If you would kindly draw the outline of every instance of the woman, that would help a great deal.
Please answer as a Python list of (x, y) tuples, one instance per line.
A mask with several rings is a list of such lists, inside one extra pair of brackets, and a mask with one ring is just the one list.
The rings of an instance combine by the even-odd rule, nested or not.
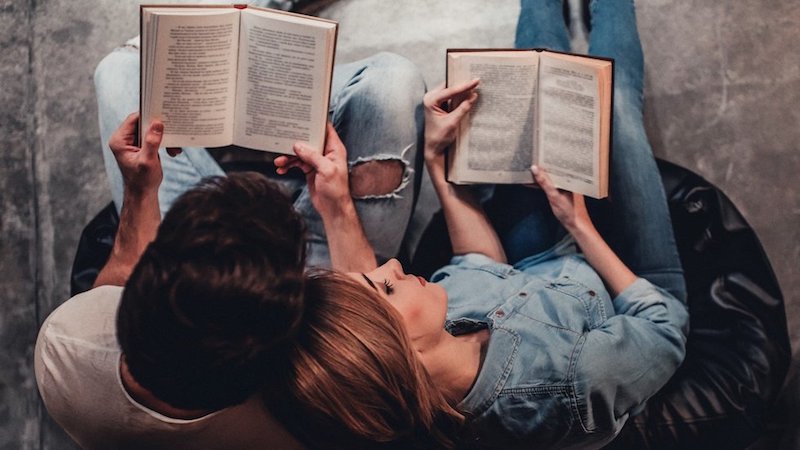
[[(609, 221), (600, 224), (605, 231), (602, 237), (591, 220), (583, 197), (556, 189), (542, 170), (531, 168), (541, 191), (520, 187), (496, 189), (497, 209), (520, 217), (498, 234), (468, 187), (449, 185), (444, 178), (444, 149), (452, 143), (458, 123), (477, 100), (479, 81), (429, 92), (425, 97), (425, 161), (443, 209), (456, 258), (427, 280), (406, 274), (396, 259), (365, 273), (315, 275), (308, 281), (306, 321), (292, 352), (292, 367), (265, 392), (267, 404), (287, 428), (312, 448), (405, 448), (455, 445), (444, 437), (456, 426), (464, 424), (460, 437), (479, 447), (504, 448), (600, 446), (612, 440), (630, 416), (664, 385), (683, 359), (688, 316), (685, 307), (685, 289), (666, 204), (642, 120), (642, 56), (631, 0), (592, 0), (590, 52), (616, 59), (611, 182), (613, 203), (592, 206)], [(523, 1), (516, 46), (568, 50), (568, 38), (560, 0)], [(460, 96), (467, 98), (449, 114), (441, 105)], [(545, 198), (552, 212), (537, 206), (536, 197)], [(561, 227), (548, 226), (555, 219)]]

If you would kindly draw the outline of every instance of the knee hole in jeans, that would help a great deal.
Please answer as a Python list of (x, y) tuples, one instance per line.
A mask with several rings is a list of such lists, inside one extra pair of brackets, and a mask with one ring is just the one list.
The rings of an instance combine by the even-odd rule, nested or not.
[(351, 167), (350, 172), (350, 185), (351, 195), (356, 198), (361, 197), (389, 195), (401, 187), (405, 169), (405, 164), (399, 159), (382, 159), (380, 160), (360, 161)]

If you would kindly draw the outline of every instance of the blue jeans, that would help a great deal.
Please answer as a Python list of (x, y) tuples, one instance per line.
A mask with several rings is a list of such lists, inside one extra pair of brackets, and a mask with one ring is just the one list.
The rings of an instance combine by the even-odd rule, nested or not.
[[(612, 148), (610, 166), (610, 199), (602, 202), (587, 200), (594, 221), (608, 243), (626, 264), (638, 275), (665, 289), (685, 303), (686, 291), (682, 268), (676, 246), (664, 191), (643, 123), (643, 55), (638, 33), (633, 0), (592, 0), (590, 4), (591, 28), (588, 53), (615, 59), (614, 82)], [(554, 219), (542, 192), (518, 187), (498, 187), (496, 198), (508, 198), (511, 190), (515, 200), (497, 208), (508, 212), (499, 229), (510, 260), (514, 262), (551, 246), (564, 232)], [(562, 15), (562, 0), (522, 0), (515, 44), (517, 48), (543, 47), (560, 51), (569, 51), (569, 35)]]
[[(381, 53), (363, 60), (336, 66), (333, 79), (329, 116), (347, 149), (351, 166), (369, 160), (397, 160), (402, 162), (404, 171), (400, 185), (389, 194), (355, 198), (355, 203), (367, 236), (381, 262), (397, 255), (412, 211), (414, 200), (414, 168), (422, 132), (421, 99), (425, 91), (424, 82), (416, 67), (406, 59), (387, 53)], [(123, 185), (121, 174), (107, 143), (111, 135), (128, 114), (139, 109), (139, 64), (138, 39), (133, 39), (104, 58), (95, 71), (95, 80), (104, 163), (111, 187), (113, 200), (119, 212), (122, 203)], [(207, 176), (224, 175), (223, 170), (205, 148), (186, 148), (178, 157), (169, 157), (163, 148), (159, 151), (165, 176), (158, 192), (162, 216), (177, 197)], [(330, 257), (321, 218), (312, 206), (306, 186), (302, 186), (294, 207), (305, 217), (308, 228), (308, 266), (330, 266)]]

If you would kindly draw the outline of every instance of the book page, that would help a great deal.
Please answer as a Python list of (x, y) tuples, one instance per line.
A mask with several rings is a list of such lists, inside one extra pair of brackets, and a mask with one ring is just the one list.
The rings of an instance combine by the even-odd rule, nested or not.
[(180, 8), (157, 8), (151, 22), (154, 41), (151, 68), (146, 70), (153, 76), (149, 86), (142, 85), (147, 92), (143, 101), (148, 104), (146, 119), (158, 117), (164, 121), (165, 129), (162, 147), (201, 146), (209, 147), (230, 145), (232, 141), (236, 62), (239, 28), (239, 12), (235, 9), (215, 10), (211, 9), (191, 10)]
[(451, 53), (454, 63), (447, 69), (454, 75), (447, 81), (450, 87), (475, 78), (481, 79), (478, 89), (478, 100), (460, 127), (452, 169), (452, 180), (458, 182), (463, 175), (462, 181), (475, 182), (509, 183), (532, 182), (532, 176), (529, 169), (533, 161), (532, 147), (535, 141), (536, 89), (538, 58), (535, 52), (485, 52), (481, 53)]
[(242, 15), (241, 53), (234, 143), (244, 147), (293, 155), (292, 146), (295, 141), (305, 141), (321, 152), (324, 141), (332, 67), (333, 41), (335, 34), (335, 24), (248, 8)]
[(600, 161), (600, 133), (601, 103), (599, 96), (596, 68), (557, 56), (542, 54), (540, 61), (539, 143), (535, 157), (538, 165), (546, 170), (557, 187), (597, 197)]

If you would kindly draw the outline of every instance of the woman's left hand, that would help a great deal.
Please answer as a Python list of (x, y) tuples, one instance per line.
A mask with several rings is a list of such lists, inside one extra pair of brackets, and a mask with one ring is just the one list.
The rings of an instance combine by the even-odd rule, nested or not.
[(352, 201), (350, 194), (347, 155), (346, 149), (331, 123), (327, 123), (325, 144), (322, 154), (315, 151), (305, 143), (295, 143), (293, 147), (296, 156), (279, 156), (274, 161), (278, 174), (285, 174), (291, 167), (297, 167), (304, 172), (312, 203), (321, 215), (329, 217), (341, 213)]
[[(471, 108), (479, 96), (475, 90), (480, 81), (476, 79), (454, 87), (446, 88), (442, 85), (426, 93), (423, 99), (425, 118), (425, 159), (429, 162), (443, 156), (444, 151), (455, 139), (459, 123)], [(447, 112), (442, 106), (449, 101), (457, 101), (459, 98), (463, 98), (453, 111)]]

